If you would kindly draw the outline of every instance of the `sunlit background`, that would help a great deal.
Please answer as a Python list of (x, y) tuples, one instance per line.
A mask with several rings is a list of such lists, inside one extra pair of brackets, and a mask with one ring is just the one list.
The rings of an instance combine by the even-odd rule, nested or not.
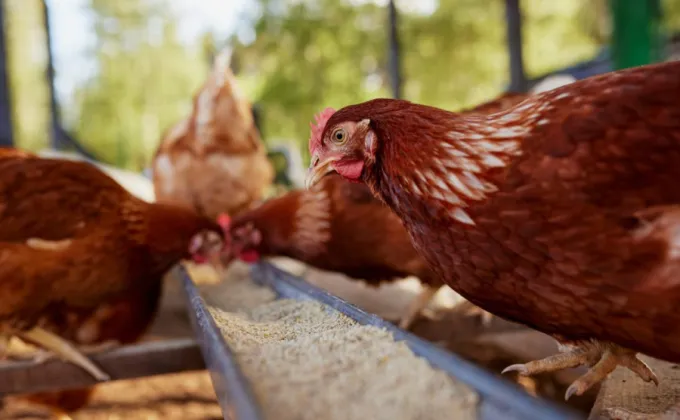
[[(387, 66), (388, 43), (386, 0), (48, 0), (58, 100), (63, 125), (100, 161), (137, 171), (147, 167), (164, 131), (190, 111), (192, 96), (203, 81), (215, 52), (228, 45), (233, 48), (232, 66), (244, 91), (261, 112), (263, 139), (269, 145), (285, 139), (304, 147), (308, 133), (308, 122), (314, 113), (327, 106), (337, 107), (375, 97), (391, 95)], [(453, 110), (489, 99), (507, 88), (509, 77), (504, 0), (397, 0), (404, 98)], [(565, 1), (523, 0), (524, 65), (529, 79), (597, 57), (608, 43), (610, 25), (606, 0), (573, 0)], [(5, 14), (15, 143), (32, 151), (49, 145), (49, 98), (45, 76), (47, 59), (42, 4), (41, 0), (7, 0)], [(667, 33), (680, 32), (680, 1), (663, 1), (664, 25)]]

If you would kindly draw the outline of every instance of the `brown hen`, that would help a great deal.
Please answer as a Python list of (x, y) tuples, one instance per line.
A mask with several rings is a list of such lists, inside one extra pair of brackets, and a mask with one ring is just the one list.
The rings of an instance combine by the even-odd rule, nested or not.
[(562, 353), (545, 360), (509, 367), (525, 375), (586, 364), (593, 367), (569, 387), (566, 396), (579, 395), (619, 365), (626, 366), (647, 381), (658, 381), (654, 374), (636, 355), (637, 351), (672, 362), (680, 362), (680, 281), (679, 190), (680, 166), (680, 62), (668, 62), (596, 76), (531, 97), (508, 110), (490, 115), (461, 115), (405, 101), (380, 99), (325, 113), (326, 122), (311, 138), (312, 167), (308, 181), (311, 186), (328, 172), (335, 171), (354, 182), (364, 182), (404, 221), (417, 247), (439, 277), (468, 300), (501, 317), (527, 325), (559, 339)]
[(274, 177), (274, 170), (266, 155), (266, 151), (254, 123), (249, 103), (237, 87), (235, 79), (229, 67), (229, 54), (224, 50), (216, 59), (211, 74), (195, 98), (192, 116), (181, 121), (166, 133), (153, 161), (153, 183), (157, 202), (176, 204), (191, 208), (214, 219), (223, 212), (232, 215), (249, 208), (263, 198)]
[[(119, 299), (105, 303), (93, 310), (74, 310), (54, 311), (44, 320), (43, 328), (58, 335), (82, 348), (92, 348), (101, 350), (113, 345), (134, 343), (141, 339), (152, 323), (157, 312), (162, 291), (162, 282), (153, 282), (152, 287), (142, 290), (133, 289)], [(87, 406), (96, 387), (87, 387), (53, 392), (42, 392), (25, 396), (26, 400), (46, 406), (60, 419), (66, 420), (70, 418), (69, 414)]]
[[(221, 250), (223, 230), (217, 223), (190, 210), (168, 205), (148, 203), (133, 196), (100, 170), (89, 163), (40, 158), (29, 155), (4, 155), (0, 156), (0, 289), (0, 337), (17, 336), (23, 340), (39, 345), (84, 368), (100, 381), (109, 377), (57, 333), (77, 338), (77, 331), (59, 328), (53, 333), (47, 329), (68, 314), (79, 314), (86, 317), (106, 304), (127, 299), (134, 295), (144, 298), (157, 295), (162, 275), (179, 260), (193, 256), (198, 260), (215, 260)], [(126, 337), (118, 336), (117, 340), (126, 341)], [(112, 330), (105, 333), (118, 334)]]
[(259, 207), (236, 216), (230, 227), (232, 255), (248, 262), (254, 262), (261, 257), (284, 256), (298, 260), (320, 269), (342, 273), (350, 277), (363, 280), (373, 286), (411, 276), (416, 276), (426, 288), (416, 297), (399, 321), (400, 328), (408, 328), (417, 315), (424, 309), (443, 283), (435, 277), (425, 262), (414, 250), (409, 237), (397, 216), (387, 207), (373, 197), (366, 185), (349, 183), (337, 175), (323, 180), (310, 191), (297, 190), (267, 201)]

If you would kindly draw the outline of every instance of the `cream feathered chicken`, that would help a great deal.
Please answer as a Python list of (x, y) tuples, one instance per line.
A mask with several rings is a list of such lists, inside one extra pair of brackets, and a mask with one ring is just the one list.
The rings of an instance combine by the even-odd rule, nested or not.
[(229, 67), (230, 51), (226, 48), (216, 57), (212, 71), (201, 89), (195, 97), (192, 114), (178, 123), (167, 132), (153, 160), (153, 183), (157, 202), (176, 204), (192, 208), (208, 217), (215, 218), (222, 213), (233, 215), (248, 208), (263, 198), (274, 177), (273, 167), (268, 159), (253, 119), (250, 104), (240, 91)]

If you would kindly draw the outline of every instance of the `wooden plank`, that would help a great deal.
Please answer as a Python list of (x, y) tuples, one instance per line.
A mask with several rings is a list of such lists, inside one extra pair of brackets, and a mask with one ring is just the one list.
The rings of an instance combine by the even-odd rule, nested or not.
[(619, 367), (604, 381), (588, 420), (661, 420), (680, 419), (680, 413), (678, 409), (680, 402), (680, 365), (665, 362), (644, 356), (639, 357), (652, 368), (659, 380), (658, 387), (651, 383), (643, 382), (636, 374), (625, 368)]
[[(192, 338), (182, 339), (151, 341), (122, 347), (109, 351), (91, 355), (91, 359), (115, 380), (128, 379), (179, 372), (206, 369), (198, 344)], [(49, 391), (94, 385), (98, 383), (94, 378), (75, 365), (56, 359), (43, 362), (27, 361), (10, 361), (0, 362), (0, 396), (11, 394)]]

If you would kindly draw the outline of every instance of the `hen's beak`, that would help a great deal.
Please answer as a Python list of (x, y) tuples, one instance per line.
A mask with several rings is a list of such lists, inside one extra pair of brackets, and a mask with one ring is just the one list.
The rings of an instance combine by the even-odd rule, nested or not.
[(319, 158), (316, 154), (312, 156), (311, 162), (305, 182), (305, 187), (309, 189), (319, 182), (323, 177), (332, 172), (336, 170), (333, 165), (338, 159), (337, 157), (330, 157), (323, 161), (319, 162)]

